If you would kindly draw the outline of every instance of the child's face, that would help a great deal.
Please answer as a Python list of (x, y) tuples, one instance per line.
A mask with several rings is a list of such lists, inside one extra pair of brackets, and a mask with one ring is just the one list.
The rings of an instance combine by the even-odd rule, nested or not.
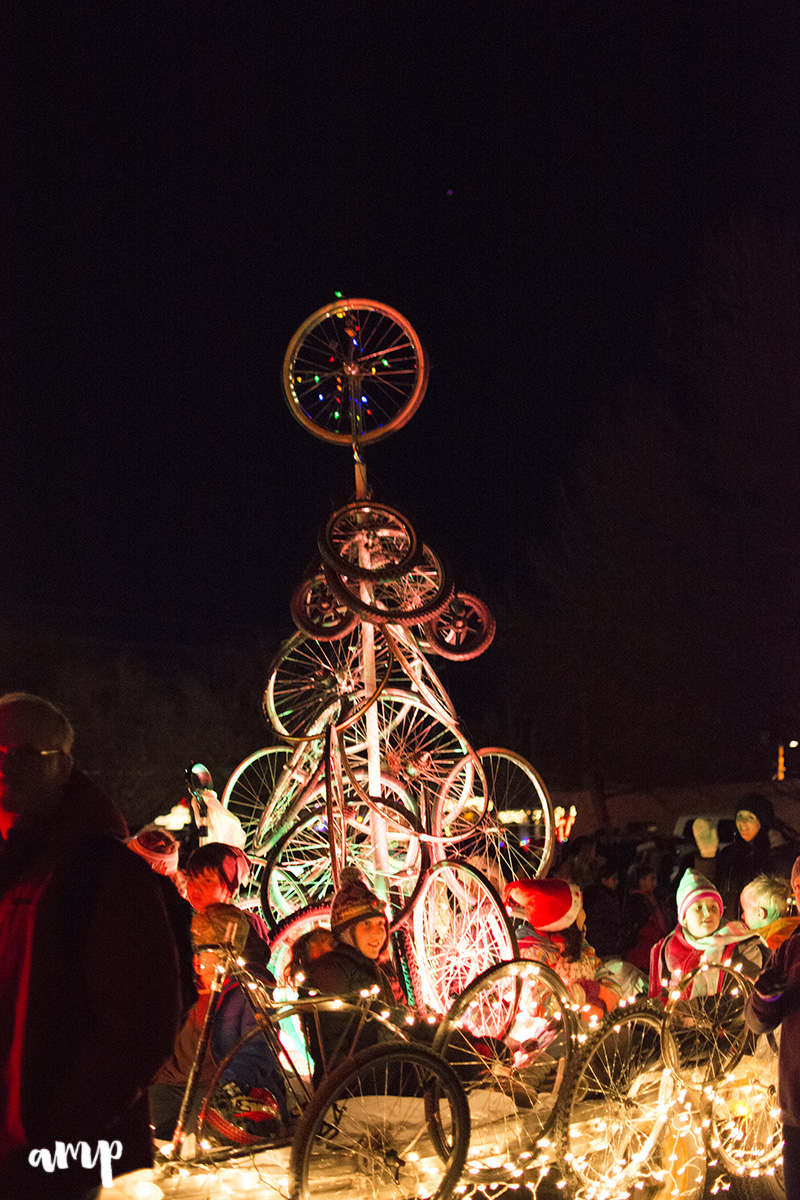
[(386, 922), (383, 917), (377, 916), (360, 921), (354, 928), (354, 939), (357, 949), (368, 958), (377, 960), (386, 939)]
[(741, 909), (743, 922), (750, 930), (757, 930), (769, 924), (773, 918), (770, 912), (758, 899), (745, 891), (741, 896)]
[(219, 959), (217, 952), (212, 950), (208, 950), (194, 954), (194, 966), (195, 972), (201, 981), (203, 990), (209, 990), (213, 981)]
[(704, 898), (690, 905), (686, 911), (685, 918), (685, 926), (688, 932), (695, 938), (702, 938), (715, 932), (719, 926), (721, 917), (721, 910), (717, 901), (709, 898)]
[(208, 867), (195, 877), (186, 878), (186, 896), (193, 908), (198, 912), (202, 911), (209, 905), (215, 903), (231, 903), (231, 894), (229, 888), (220, 878), (219, 874), (214, 868)]

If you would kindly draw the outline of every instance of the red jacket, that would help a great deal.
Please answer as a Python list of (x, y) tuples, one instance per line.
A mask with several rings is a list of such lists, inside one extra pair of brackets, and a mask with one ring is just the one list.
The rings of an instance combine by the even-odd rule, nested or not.
[(121, 813), (81, 774), (75, 771), (56, 808), (26, 830), (20, 823), (0, 845), (0, 1176), (4, 1200), (45, 1195), (67, 1198), (100, 1183), (100, 1173), (77, 1164), (51, 1174), (27, 1164), (30, 1148), (53, 1150), (55, 1142), (88, 1142), (93, 1153), (100, 1139), (121, 1141), (122, 1157), (113, 1165), (115, 1174), (152, 1164), (146, 1087), (170, 1051), (181, 1023), (183, 1003), (179, 955), (159, 879), (121, 841), (127, 831)]

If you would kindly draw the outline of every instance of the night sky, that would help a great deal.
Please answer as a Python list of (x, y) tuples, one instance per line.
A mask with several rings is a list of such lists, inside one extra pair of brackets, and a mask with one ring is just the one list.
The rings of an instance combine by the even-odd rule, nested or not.
[(662, 316), (683, 301), (703, 236), (736, 215), (792, 213), (796, 180), (796, 13), (789, 4), (725, 3), (292, 4), (236, 2), (117, 6), (90, 1), (62, 6), (27, 0), (14, 6), (9, 27), (10, 258), (7, 275), (12, 397), (6, 415), (3, 536), (5, 603), (11, 612), (156, 639), (236, 630), (289, 631), (288, 598), (313, 550), (316, 526), (353, 488), (349, 453), (315, 440), (294, 422), (282, 397), (279, 366), (293, 330), (337, 292), (383, 300), (409, 317), (433, 363), (427, 397), (407, 428), (365, 454), (376, 496), (414, 515), (432, 546), (450, 555), (462, 584), (490, 596), (507, 578), (536, 595), (525, 564), (530, 538), (549, 533), (553, 490), (569, 475), (599, 416), (612, 415), (635, 377), (648, 370)]

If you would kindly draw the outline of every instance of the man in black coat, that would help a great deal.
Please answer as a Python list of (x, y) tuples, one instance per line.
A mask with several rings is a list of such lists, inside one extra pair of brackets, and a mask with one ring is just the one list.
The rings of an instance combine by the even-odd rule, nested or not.
[(3, 1200), (86, 1200), (114, 1175), (152, 1164), (147, 1085), (171, 1049), (181, 1022), (184, 1001), (178, 948), (158, 878), (123, 842), (128, 830), (120, 811), (73, 765), (73, 730), (64, 715), (46, 700), (22, 692), (0, 697), (0, 1176)]

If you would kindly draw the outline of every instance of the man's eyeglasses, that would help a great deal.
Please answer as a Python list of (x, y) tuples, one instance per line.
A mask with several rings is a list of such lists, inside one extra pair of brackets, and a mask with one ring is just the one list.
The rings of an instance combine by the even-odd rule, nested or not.
[(63, 753), (62, 749), (39, 749), (27, 746), (18, 747), (0, 747), (0, 768), (8, 765), (12, 766), (29, 765), (36, 761), (41, 757), (56, 755)]

